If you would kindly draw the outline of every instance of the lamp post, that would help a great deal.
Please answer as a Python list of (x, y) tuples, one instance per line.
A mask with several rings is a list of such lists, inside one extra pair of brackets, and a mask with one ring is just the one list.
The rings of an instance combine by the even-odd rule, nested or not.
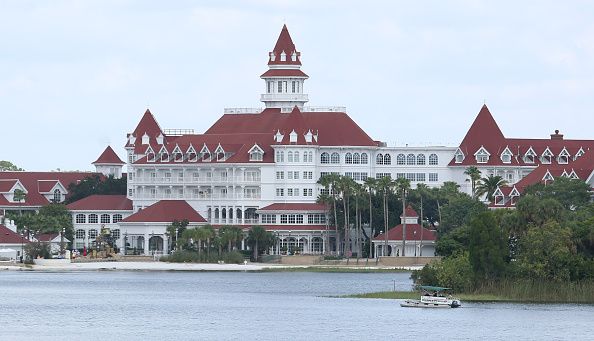
[[(382, 249), (382, 256), (385, 256), (385, 250), (387, 247), (387, 241)], [(381, 230), (379, 231), (381, 235), (384, 231), (382, 230)]]
[(63, 259), (65, 251), (64, 246), (64, 240), (65, 228), (63, 227), (61, 232), (61, 236), (60, 253), (60, 254)]
[(413, 231), (414, 247), (415, 250), (414, 253), (415, 258), (417, 255), (417, 250), (416, 237), (417, 231), (415, 230)]
[(124, 245), (123, 245), (124, 247), (124, 255), (127, 255), (127, 236), (128, 238), (127, 229), (124, 234), (124, 241), (123, 239)]
[(179, 250), (178, 249), (178, 227), (176, 227), (175, 230), (175, 251)]

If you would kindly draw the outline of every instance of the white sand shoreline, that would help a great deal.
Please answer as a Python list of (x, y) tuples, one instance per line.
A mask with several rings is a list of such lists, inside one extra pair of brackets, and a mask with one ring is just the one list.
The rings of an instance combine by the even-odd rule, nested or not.
[[(19, 271), (52, 271), (59, 272), (82, 271), (188, 271), (242, 271), (246, 272), (288, 268), (330, 268), (332, 269), (341, 268), (346, 270), (351, 269), (365, 269), (369, 270), (392, 269), (396, 269), (393, 267), (364, 267), (301, 265), (267, 264), (257, 264), (253, 263), (241, 264), (223, 264), (201, 263), (178, 263), (156, 262), (91, 262), (87, 263), (74, 263), (50, 265), (37, 265), (27, 266), (4, 264), (0, 264), (0, 270)], [(397, 269), (406, 270), (416, 270), (421, 267), (400, 267)]]

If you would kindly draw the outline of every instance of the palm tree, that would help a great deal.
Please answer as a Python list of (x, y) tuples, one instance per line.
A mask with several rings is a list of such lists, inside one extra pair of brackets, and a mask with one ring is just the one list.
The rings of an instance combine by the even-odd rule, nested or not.
[(202, 241), (207, 239), (208, 235), (209, 235), (209, 231), (203, 228), (195, 228), (193, 232), (193, 239), (197, 241), (198, 249), (198, 258), (201, 259), (201, 252), (203, 245)]
[(468, 176), (469, 176), (469, 180), (467, 179), (468, 182), (470, 179), (471, 185), (471, 189), (472, 197), (476, 197), (476, 186), (481, 177), (481, 173), (479, 169), (475, 166), (470, 166), (465, 170), (464, 174)]
[(349, 215), (350, 207), (350, 196), (353, 194), (356, 183), (352, 178), (345, 176), (340, 176), (340, 179), (338, 183), (338, 187), (341, 193), (342, 197), (344, 217), (344, 233), (345, 253), (349, 258), (351, 254), (350, 243), (350, 213)]
[(271, 233), (267, 231), (261, 226), (256, 225), (251, 228), (248, 234), (248, 242), (252, 245), (253, 249), (253, 257), (256, 262), (258, 260), (259, 252), (259, 247), (264, 246), (274, 241), (274, 237)]
[(338, 218), (336, 203), (337, 199), (338, 191), (337, 187), (340, 179), (340, 175), (331, 173), (323, 176), (318, 180), (318, 184), (323, 185), (328, 192), (332, 202), (333, 212), (334, 216), (335, 238), (335, 248), (337, 253), (341, 252), (340, 251), (340, 243), (338, 227), (338, 223), (337, 216)]
[(369, 176), (364, 183), (364, 187), (368, 193), (369, 203), (369, 224), (370, 228), (369, 245), (369, 249), (367, 257), (368, 259), (372, 254), (372, 244), (371, 240), (374, 235), (374, 230), (372, 220), (373, 222), (373, 216), (372, 195), (376, 188), (377, 180)]
[(493, 196), (495, 192), (499, 187), (507, 185), (507, 181), (502, 178), (501, 176), (497, 175), (489, 175), (489, 176), (482, 178), (476, 188), (476, 196), (479, 197), (485, 194), (488, 201), (491, 202), (493, 201)]
[(397, 192), (401, 195), (403, 214), (403, 219), (402, 223), (403, 227), (402, 231), (403, 235), (402, 242), (402, 255), (404, 258), (405, 254), (406, 232), (406, 195), (407, 191), (410, 187), (410, 180), (403, 178), (397, 178), (394, 185)]
[(204, 231), (204, 235), (206, 242), (207, 258), (211, 257), (210, 256), (211, 240), (216, 234), (215, 233), (214, 227), (213, 229), (212, 225), (207, 224), (202, 227)]
[(353, 187), (353, 191), (355, 202), (355, 220), (356, 238), (356, 242), (355, 244), (357, 252), (357, 259), (359, 259), (362, 251), (361, 244), (361, 215), (359, 203), (361, 198), (365, 196), (366, 192), (364, 188), (361, 184), (354, 182)]
[(390, 177), (386, 176), (381, 178), (376, 181), (376, 189), (382, 193), (383, 201), (384, 230), (385, 244), (383, 249), (382, 256), (385, 256), (387, 251), (388, 245), (388, 236), (389, 218), (388, 199), (387, 201), (388, 196), (393, 190), (394, 183)]

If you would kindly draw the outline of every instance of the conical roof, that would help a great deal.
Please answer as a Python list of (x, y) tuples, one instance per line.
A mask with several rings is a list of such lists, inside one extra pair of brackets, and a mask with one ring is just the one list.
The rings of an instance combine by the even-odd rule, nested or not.
[[(275, 57), (274, 62), (271, 57), (267, 65), (301, 65), (300, 58), (300, 53), (296, 51), (296, 48), (294, 44), (287, 28), (286, 24), (284, 24), (272, 53)], [(284, 52), (286, 56), (286, 61), (281, 61), (281, 55)], [(291, 57), (296, 52), (297, 58), (293, 61)]]
[(99, 157), (97, 160), (92, 163), (93, 164), (125, 164), (119, 157), (111, 147), (112, 146), (108, 146)]

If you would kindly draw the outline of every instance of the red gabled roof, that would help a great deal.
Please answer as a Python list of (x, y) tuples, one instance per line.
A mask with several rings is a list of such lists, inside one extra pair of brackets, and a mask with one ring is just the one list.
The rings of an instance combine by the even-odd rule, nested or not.
[(0, 244), (26, 244), (30, 242), (25, 238), (14, 232), (5, 226), (1, 224), (0, 225)]
[[(418, 217), (419, 216), (417, 212), (413, 209), (411, 205), (408, 205), (405, 211), (407, 219), (408, 218)], [(402, 213), (400, 217), (403, 218), (404, 216)]]
[(17, 182), (19, 180), (13, 179), (0, 179), (0, 193), (5, 193), (10, 191), (14, 186)]
[[(274, 144), (273, 136), (278, 131), (285, 136), (282, 142), (289, 144), (289, 135), (294, 128), (290, 125), (294, 123), (299, 125), (301, 130), (311, 129), (313, 134), (317, 134), (318, 138), (316, 144), (322, 146), (378, 146), (345, 112), (312, 112), (300, 111), (297, 116), (294, 109), (292, 114), (281, 113), (279, 108), (267, 108), (259, 114), (225, 114), (207, 130), (205, 134), (242, 134), (257, 133), (268, 134), (268, 144)], [(308, 132), (294, 130), (301, 135), (299, 141), (303, 141), (303, 135)]]
[(107, 147), (95, 162), (91, 163), (94, 164), (125, 164), (119, 157), (111, 147), (112, 146), (107, 146)]
[[(269, 60), (268, 65), (301, 65), (300, 58), (300, 53), (296, 51), (295, 46), (289, 33), (286, 25), (283, 25), (281, 32), (274, 48), (272, 52), (275, 56), (275, 60), (273, 62), (271, 57)], [(286, 61), (281, 61), (281, 53), (286, 53)], [(298, 55), (294, 62), (291, 57), (294, 52)]]
[(41, 233), (43, 234), (39, 234), (35, 235), (35, 239), (36, 239), (41, 242), (50, 242), (54, 239), (59, 236), (59, 233)]
[[(160, 148), (156, 142), (156, 137), (162, 134), (165, 142), (165, 136), (163, 132), (152, 113), (147, 109), (132, 134), (136, 139), (135, 143), (132, 145), (128, 139), (126, 147), (134, 146), (135, 154), (143, 154), (150, 145), (157, 153)], [(149, 136), (149, 145), (142, 145), (142, 138), (145, 134)]]
[(133, 222), (159, 222), (170, 223), (176, 220), (180, 221), (187, 220), (191, 223), (202, 223), (207, 221), (184, 200), (162, 200), (122, 220), (122, 222), (128, 223)]
[(86, 172), (0, 172), (0, 180), (5, 179), (13, 180), (18, 179), (21, 184), (27, 191), (26, 197), (24, 203), (18, 203), (8, 202), (4, 197), (0, 195), (0, 206), (19, 206), (30, 207), (43, 206), (50, 203), (41, 192), (49, 192), (58, 181), (67, 190), (69, 185), (78, 183), (87, 177), (96, 176), (102, 177), (103, 174)]
[[(487, 166), (536, 166), (541, 163), (540, 156), (548, 149), (553, 154), (552, 165), (557, 164), (557, 156), (565, 149), (570, 155), (568, 165), (574, 163), (573, 158), (581, 148), (584, 152), (594, 149), (594, 140), (567, 140), (557, 131), (548, 139), (505, 138), (487, 107), (484, 104), (460, 145), (459, 148), (464, 154), (465, 158), (462, 163), (456, 163), (454, 157), (449, 164), (451, 166), (468, 166), (472, 165)], [(475, 153), (483, 146), (490, 155), (488, 162), (479, 164), (476, 162)], [(531, 149), (537, 154), (533, 163), (524, 163), (524, 155)], [(512, 155), (510, 163), (504, 163), (501, 159), (501, 154), (508, 148)]]
[(328, 211), (328, 206), (324, 204), (314, 203), (275, 203), (261, 208), (257, 211), (299, 211), (303, 212), (320, 211)]
[(56, 185), (59, 181), (57, 180), (38, 180), (38, 189), (39, 193), (49, 193)]
[(309, 76), (302, 71), (298, 69), (270, 69), (260, 76), (261, 78), (274, 77), (288, 77), (305, 78), (309, 78)]
[(91, 195), (67, 205), (68, 210), (73, 211), (86, 211), (90, 210), (113, 211), (132, 211), (133, 209), (132, 201), (125, 196), (127, 195)]
[[(436, 240), (436, 232), (432, 230), (425, 228), (421, 228), (420, 224), (406, 224), (406, 240), (409, 241), (414, 241), (412, 240), (420, 241), (421, 239), (425, 241), (432, 241)], [(397, 240), (402, 241), (403, 231), (403, 226), (400, 224), (393, 228), (388, 231), (388, 240), (391, 241)], [(372, 240), (377, 241), (384, 241), (385, 237), (383, 233), (381, 233)]]

